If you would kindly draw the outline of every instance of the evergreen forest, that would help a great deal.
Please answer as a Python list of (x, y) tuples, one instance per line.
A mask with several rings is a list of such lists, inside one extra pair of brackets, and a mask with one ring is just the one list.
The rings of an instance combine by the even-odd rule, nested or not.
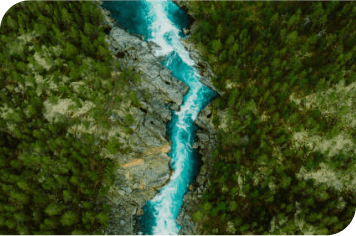
[(119, 107), (122, 102), (137, 104), (136, 94), (126, 89), (128, 85), (141, 79), (129, 68), (123, 68), (114, 61), (105, 41), (106, 30), (100, 10), (96, 2), (70, 1), (47, 2), (39, 1), (26, 1), (14, 5), (3, 17), (0, 30), (0, 163), (0, 234), (103, 234), (103, 229), (108, 225), (110, 208), (105, 199), (114, 178), (114, 170), (119, 167), (110, 159), (103, 157), (103, 153), (127, 152), (127, 147), (123, 148), (115, 137), (107, 134), (111, 126), (121, 127), (127, 134), (131, 133), (130, 124), (133, 118), (128, 115), (124, 121), (110, 119), (111, 110)]
[[(346, 228), (354, 217), (356, 205), (356, 12), (356, 2), (252, 1), (186, 1), (187, 10), (195, 20), (188, 40), (211, 66), (214, 73), (213, 84), (223, 94), (212, 102), (212, 122), (217, 132), (217, 145), (213, 155), (210, 186), (192, 213), (193, 220), (199, 224), (202, 234), (334, 234)], [(108, 30), (96, 1), (26, 1), (15, 5), (3, 16), (0, 31), (0, 234), (102, 234), (109, 223), (110, 206), (106, 199), (115, 180), (115, 169), (120, 168), (107, 154), (129, 153), (131, 147), (120, 144), (119, 135), (110, 133), (111, 126), (128, 135), (132, 135), (131, 125), (134, 119), (128, 111), (124, 119), (111, 119), (113, 110), (122, 110), (125, 103), (136, 108), (140, 106), (135, 91), (130, 90), (130, 85), (140, 82), (140, 75), (114, 61), (105, 39)]]
[(193, 214), (194, 220), (201, 223), (203, 234), (333, 234), (341, 231), (347, 227), (355, 214), (356, 198), (355, 180), (356, 166), (355, 150), (356, 136), (356, 21), (356, 2), (315, 2), (285, 1), (281, 2), (217, 1), (187, 1), (186, 5), (189, 13), (194, 17), (195, 23), (188, 41), (194, 44), (209, 64), (216, 75), (213, 79), (214, 87), (225, 93), (213, 102), (213, 123), (218, 133), (218, 144), (213, 154), (214, 164), (210, 187), (204, 194), (202, 202)]

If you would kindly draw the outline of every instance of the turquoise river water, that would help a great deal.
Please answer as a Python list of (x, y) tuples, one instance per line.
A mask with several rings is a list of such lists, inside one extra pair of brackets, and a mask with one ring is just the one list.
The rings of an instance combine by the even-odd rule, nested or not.
[(183, 197), (187, 193), (188, 187), (195, 179), (199, 171), (200, 162), (197, 152), (191, 147), (195, 139), (195, 134), (197, 127), (194, 122), (200, 110), (204, 108), (217, 94), (199, 81), (199, 72), (193, 67), (195, 63), (189, 56), (188, 52), (178, 40), (184, 36), (182, 29), (189, 25), (190, 19), (187, 14), (174, 3), (170, 1), (103, 1), (103, 7), (110, 11), (111, 15), (120, 25), (124, 27), (130, 32), (144, 36), (146, 41), (152, 41), (161, 47), (155, 51), (155, 56), (165, 56), (166, 60), (162, 64), (171, 71), (173, 76), (187, 84), (190, 88), (188, 92), (185, 96), (180, 111), (172, 111), (172, 119), (167, 125), (167, 130), (172, 146), (171, 152), (168, 154), (171, 159), (171, 165), (173, 172), (169, 183), (159, 190), (159, 193), (143, 207), (144, 213), (138, 220), (137, 224), (140, 234), (178, 234), (181, 227), (175, 222), (183, 202)]

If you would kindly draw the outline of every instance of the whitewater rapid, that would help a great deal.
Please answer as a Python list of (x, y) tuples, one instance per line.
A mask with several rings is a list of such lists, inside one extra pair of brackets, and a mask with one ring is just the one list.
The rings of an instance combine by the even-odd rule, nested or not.
[(170, 1), (121, 1), (119, 2), (105, 2), (105, 4), (112, 12), (118, 22), (123, 25), (130, 31), (134, 33), (143, 35), (146, 41), (152, 41), (160, 47), (153, 53), (158, 57), (165, 58), (163, 65), (168, 69), (172, 71), (172, 75), (177, 79), (182, 81), (188, 85), (190, 89), (183, 99), (183, 103), (178, 111), (172, 111), (172, 119), (167, 125), (167, 132), (171, 142), (171, 152), (168, 154), (171, 159), (171, 165), (173, 172), (168, 184), (163, 187), (153, 199), (147, 202), (143, 208), (144, 213), (139, 218), (137, 222), (139, 234), (162, 234), (167, 235), (174, 234), (178, 234), (181, 227), (176, 222), (177, 216), (183, 204), (183, 198), (189, 187), (198, 173), (200, 163), (196, 149), (192, 149), (192, 146), (195, 141), (195, 133), (198, 129), (194, 122), (200, 112), (212, 99), (217, 94), (201, 83), (199, 73), (194, 67), (195, 63), (190, 57), (188, 52), (180, 42), (180, 38), (184, 37), (181, 28), (189, 26), (189, 18), (185, 12), (174, 3)]

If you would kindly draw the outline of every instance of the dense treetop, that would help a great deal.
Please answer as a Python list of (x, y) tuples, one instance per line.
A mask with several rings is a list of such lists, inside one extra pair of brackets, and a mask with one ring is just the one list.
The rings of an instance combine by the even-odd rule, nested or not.
[(119, 109), (122, 103), (137, 104), (135, 92), (127, 90), (127, 85), (138, 80), (139, 76), (115, 63), (105, 41), (105, 27), (100, 10), (93, 2), (37, 2), (26, 1), (16, 4), (6, 14), (1, 22), (0, 83), (0, 234), (82, 234), (103, 233), (102, 229), (108, 225), (110, 207), (104, 202), (112, 180), (115, 166), (112, 160), (103, 158), (102, 152), (116, 153), (128, 151), (120, 143), (116, 137), (108, 136), (108, 130), (112, 127), (117, 127), (129, 134), (132, 120), (128, 112), (126, 120), (113, 121), (109, 119), (113, 109)]
[[(205, 59), (212, 65), (215, 74), (214, 85), (226, 94), (213, 102), (213, 121), (218, 131), (218, 144), (214, 154), (214, 172), (210, 187), (194, 215), (195, 220), (200, 222), (205, 234), (333, 234), (345, 228), (352, 219), (356, 207), (355, 182), (355, 100), (356, 89), (355, 62), (356, 41), (355, 24), (356, 6), (354, 2), (191, 2), (187, 5), (199, 24), (190, 38), (203, 53)], [(1, 24), (0, 81), (0, 234), (80, 234), (99, 233), (108, 223), (109, 206), (104, 203), (113, 175), (115, 164), (102, 156), (103, 152), (115, 153), (128, 151), (129, 147), (123, 147), (115, 136), (109, 136), (108, 131), (113, 125), (129, 135), (132, 116), (128, 113), (124, 120), (110, 120), (112, 110), (125, 109), (122, 104), (139, 105), (135, 92), (127, 90), (127, 85), (139, 81), (139, 76), (115, 63), (107, 48), (101, 13), (93, 2), (27, 2), (18, 3), (6, 13)]]
[(355, 156), (356, 76), (355, 72), (356, 38), (355, 28), (356, 2), (279, 2), (189, 1), (186, 5), (198, 23), (189, 40), (202, 52), (204, 57), (212, 66), (216, 76), (213, 80), (214, 86), (226, 94), (213, 102), (213, 122), (218, 131), (218, 144), (214, 154), (214, 173), (209, 190), (205, 194), (201, 205), (194, 215), (195, 220), (201, 222), (205, 234), (334, 234), (346, 228), (354, 216), (356, 202), (354, 185), (356, 161)]

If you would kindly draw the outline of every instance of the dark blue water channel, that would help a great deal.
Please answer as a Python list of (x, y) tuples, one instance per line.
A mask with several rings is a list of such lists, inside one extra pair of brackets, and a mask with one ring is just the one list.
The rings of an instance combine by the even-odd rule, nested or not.
[(178, 39), (184, 37), (182, 29), (188, 26), (190, 22), (189, 16), (181, 9), (177, 5), (170, 1), (105, 1), (102, 6), (110, 11), (113, 18), (122, 26), (130, 32), (144, 36), (146, 41), (152, 41), (162, 47), (155, 52), (155, 56), (165, 56), (166, 60), (162, 64), (171, 71), (173, 76), (187, 84), (190, 88), (188, 92), (184, 97), (180, 111), (172, 111), (172, 119), (167, 125), (167, 130), (172, 146), (171, 152), (168, 154), (171, 159), (171, 165), (173, 172), (169, 183), (159, 190), (159, 193), (143, 207), (144, 213), (137, 221), (141, 234), (178, 234), (181, 227), (175, 222), (183, 202), (183, 198), (187, 191), (188, 187), (198, 174), (199, 168), (199, 160), (197, 152), (192, 149), (197, 128), (194, 122), (200, 110), (204, 108), (217, 94), (199, 81), (199, 72), (194, 68), (195, 62), (190, 58), (188, 53)]

